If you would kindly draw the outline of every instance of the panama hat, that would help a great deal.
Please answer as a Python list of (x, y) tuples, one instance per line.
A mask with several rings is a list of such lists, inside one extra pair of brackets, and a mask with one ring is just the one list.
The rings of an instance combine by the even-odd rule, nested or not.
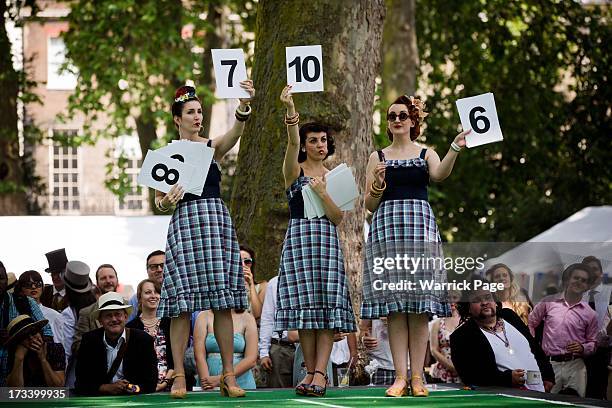
[(98, 300), (98, 310), (94, 314), (94, 318), (98, 319), (101, 311), (110, 310), (125, 310), (129, 316), (132, 310), (132, 305), (126, 303), (122, 296), (116, 292), (108, 292), (100, 296)]
[(30, 335), (41, 331), (44, 326), (48, 324), (48, 320), (44, 319), (36, 321), (34, 320), (28, 315), (23, 314), (18, 316), (11, 321), (7, 327), (8, 337), (4, 344), (4, 347), (9, 347), (20, 342)]

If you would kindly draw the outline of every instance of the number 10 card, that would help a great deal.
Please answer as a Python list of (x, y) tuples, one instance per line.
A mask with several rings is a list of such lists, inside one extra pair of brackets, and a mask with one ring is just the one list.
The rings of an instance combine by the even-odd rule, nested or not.
[(292, 86), (291, 93), (315, 92), (319, 92), (324, 90), (323, 77), (322, 50), (321, 45), (314, 45), (310, 46), (302, 46), (286, 47), (286, 58), (287, 84)]
[(502, 141), (503, 137), (500, 126), (493, 93), (487, 93), (479, 95), (465, 98), (457, 100), (456, 103), (462, 126), (464, 130), (472, 129), (472, 132), (466, 136), (466, 144), (468, 148), (500, 141)]

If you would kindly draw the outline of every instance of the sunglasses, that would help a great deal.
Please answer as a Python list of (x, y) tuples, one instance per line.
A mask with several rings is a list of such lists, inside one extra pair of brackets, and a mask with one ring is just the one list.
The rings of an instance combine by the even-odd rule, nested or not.
[(33, 289), (42, 288), (43, 286), (43, 282), (37, 281), (39, 282), (34, 282), (24, 283), (22, 286), (23, 288), (28, 289)]
[(254, 262), (252, 258), (243, 258), (242, 261), (243, 265), (248, 266), (252, 266)]
[(404, 112), (400, 112), (400, 114), (398, 115), (394, 112), (392, 112), (387, 114), (387, 120), (391, 122), (395, 122), (398, 117), (401, 123), (402, 122), (406, 121), (409, 117), (408, 113)]
[(150, 264), (148, 265), (148, 269), (153, 270), (159, 269), (159, 268), (163, 269), (164, 265), (164, 263), (161, 263), (157, 264)]

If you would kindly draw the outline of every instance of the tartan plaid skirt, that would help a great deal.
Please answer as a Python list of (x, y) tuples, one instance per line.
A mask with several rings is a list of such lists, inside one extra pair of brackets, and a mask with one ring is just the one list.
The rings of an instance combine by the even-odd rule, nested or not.
[(238, 242), (228, 210), (220, 198), (206, 198), (180, 203), (174, 212), (170, 222), (167, 236), (166, 257), (160, 303), (157, 312), (158, 317), (175, 317), (181, 313), (207, 310), (244, 309), (248, 308)]
[[(406, 244), (405, 247), (410, 247), (415, 242), (440, 243), (441, 241), (434, 214), (428, 202), (423, 200), (407, 199), (383, 201), (374, 214), (366, 245), (366, 262), (364, 262), (364, 271), (363, 282), (364, 288), (371, 287), (373, 277), (368, 265), (372, 265), (371, 257), (375, 251), (391, 247), (388, 242), (398, 242)], [(364, 291), (364, 301), (361, 307), (361, 318), (368, 319), (376, 319), (394, 312), (407, 313), (427, 313), (441, 316), (450, 316), (450, 307), (447, 301), (447, 295), (446, 291), (432, 289), (412, 292), (382, 296), (386, 300), (378, 301), (372, 300), (372, 296), (366, 296)], [(416, 283), (421, 280), (425, 281), (446, 282), (446, 271), (436, 271), (422, 268), (416, 271), (410, 278)], [(376, 254), (387, 257), (395, 257), (395, 253), (391, 250), (390, 253)], [(438, 248), (435, 244), (429, 247)]]
[(330, 329), (342, 332), (355, 332), (356, 328), (354, 315), (344, 268), (344, 261), (335, 225), (326, 218), (309, 219), (290, 219), (282, 251), (279, 272), (276, 319), (275, 330), (312, 329)]

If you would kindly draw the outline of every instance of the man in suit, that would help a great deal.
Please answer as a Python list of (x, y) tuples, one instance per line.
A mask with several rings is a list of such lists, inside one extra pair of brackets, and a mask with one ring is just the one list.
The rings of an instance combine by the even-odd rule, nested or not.
[(68, 262), (65, 249), (63, 248), (45, 253), (49, 267), (44, 271), (51, 274), (53, 285), (46, 285), (43, 289), (40, 301), (45, 306), (55, 310), (61, 313), (69, 304), (68, 300), (66, 296), (65, 287), (63, 279), (63, 275)]
[[(73, 356), (77, 357), (83, 334), (101, 327), (101, 323), (97, 320), (98, 302), (94, 302), (93, 304), (80, 310), (76, 328), (73, 338), (71, 350)], [(101, 264), (96, 271), (96, 285), (100, 290), (102, 295), (106, 293), (117, 291), (118, 283), (118, 276), (114, 267), (109, 264)]]
[(76, 368), (76, 393), (82, 395), (116, 395), (146, 393), (151, 393), (155, 391), (157, 383), (157, 360), (153, 338), (142, 330), (125, 328), (131, 308), (117, 292), (109, 292), (99, 297), (96, 316), (103, 327), (89, 332), (84, 335), (81, 343), (80, 354)]
[(528, 328), (516, 313), (510, 309), (502, 308), (500, 303), (496, 303), (491, 292), (483, 290), (473, 290), (466, 294), (464, 301), (457, 305), (463, 323), (450, 335), (451, 351), (451, 359), (462, 381), (469, 385), (510, 387), (550, 392), (554, 384), (554, 373), (547, 357), (530, 333)]

